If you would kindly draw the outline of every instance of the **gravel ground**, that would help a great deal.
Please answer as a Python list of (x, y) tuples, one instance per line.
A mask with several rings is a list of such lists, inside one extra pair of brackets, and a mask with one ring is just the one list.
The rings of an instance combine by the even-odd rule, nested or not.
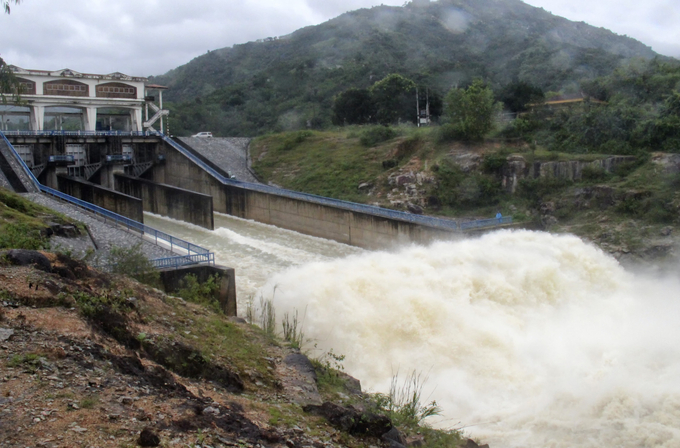
[(52, 237), (52, 249), (71, 253), (76, 257), (82, 257), (89, 251), (96, 249), (93, 264), (106, 264), (111, 248), (115, 247), (130, 248), (140, 243), (142, 251), (148, 259), (168, 257), (177, 255), (169, 250), (142, 239), (138, 234), (130, 232), (96, 218), (84, 209), (40, 193), (30, 193), (22, 195), (36, 204), (42, 205), (72, 218), (87, 225), (90, 233), (76, 238)]
[(248, 149), (251, 139), (247, 138), (203, 138), (181, 137), (179, 139), (222, 169), (228, 172), (238, 180), (254, 183), (259, 183), (249, 169), (248, 160)]

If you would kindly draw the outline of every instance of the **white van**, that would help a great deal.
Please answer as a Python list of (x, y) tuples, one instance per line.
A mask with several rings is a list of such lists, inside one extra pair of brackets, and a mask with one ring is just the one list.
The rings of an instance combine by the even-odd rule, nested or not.
[(212, 133), (210, 132), (200, 132), (191, 136), (193, 137), (204, 138), (208, 138), (213, 137)]

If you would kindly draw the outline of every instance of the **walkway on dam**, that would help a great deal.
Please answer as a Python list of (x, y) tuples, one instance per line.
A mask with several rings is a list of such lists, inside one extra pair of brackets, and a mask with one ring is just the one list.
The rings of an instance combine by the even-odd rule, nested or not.
[(106, 264), (109, 257), (110, 250), (115, 247), (129, 249), (141, 243), (141, 252), (150, 260), (160, 258), (173, 257), (178, 255), (169, 250), (142, 239), (138, 233), (129, 232), (113, 224), (107, 223), (89, 213), (77, 206), (40, 193), (30, 193), (21, 195), (33, 202), (51, 209), (87, 225), (90, 235), (85, 234), (77, 238), (69, 238), (54, 236), (50, 238), (52, 251), (70, 252), (75, 258), (80, 258), (86, 255), (89, 250), (95, 250), (92, 240), (96, 243), (97, 249), (92, 263), (101, 265)]
[(249, 161), (248, 148), (251, 138), (218, 138), (178, 137), (183, 143), (192, 148), (199, 154), (209, 160), (222, 170), (230, 174), (240, 181), (255, 183), (260, 183), (249, 169)]

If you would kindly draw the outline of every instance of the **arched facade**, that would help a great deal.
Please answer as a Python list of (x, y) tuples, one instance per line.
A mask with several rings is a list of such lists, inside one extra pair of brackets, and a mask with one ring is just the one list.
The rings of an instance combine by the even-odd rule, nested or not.
[(27, 79), (19, 78), (17, 78), (19, 85), (20, 90), (20, 94), (27, 95), (35, 95), (36, 91), (36, 83)]
[[(85, 131), (95, 131), (97, 127), (97, 110), (109, 108), (130, 111), (110, 118), (108, 128), (127, 128), (131, 131), (143, 131), (142, 113), (145, 106), (145, 86), (146, 78), (132, 77), (118, 72), (106, 75), (86, 74), (67, 69), (57, 71), (29, 70), (10, 65), (10, 68), (18, 79), (21, 87), (20, 95), (22, 102), (26, 102), (30, 108), (30, 130), (43, 131), (46, 124), (53, 128), (75, 128), (77, 123), (77, 116), (80, 116), (81, 128)], [(83, 113), (77, 114), (55, 111), (55, 108), (76, 108)]]
[(61, 80), (50, 81), (43, 83), (43, 89), (44, 95), (64, 96), (81, 97), (89, 97), (89, 86), (86, 84), (78, 81), (65, 79), (59, 79)]
[(100, 98), (127, 98), (132, 99), (137, 98), (137, 88), (128, 84), (117, 82), (110, 82), (97, 85), (96, 88), (96, 96)]

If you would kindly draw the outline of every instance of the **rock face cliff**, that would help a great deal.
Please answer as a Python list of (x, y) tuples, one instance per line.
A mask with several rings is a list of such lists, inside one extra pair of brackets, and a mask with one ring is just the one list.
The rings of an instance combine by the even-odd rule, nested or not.
[(511, 193), (515, 192), (521, 179), (528, 178), (532, 179), (541, 178), (550, 178), (565, 179), (571, 181), (580, 180), (583, 176), (584, 169), (597, 170), (609, 173), (613, 172), (616, 167), (622, 164), (635, 161), (635, 157), (631, 156), (614, 156), (592, 161), (560, 161), (528, 162), (523, 155), (510, 155), (502, 171), (502, 183), (504, 188)]

